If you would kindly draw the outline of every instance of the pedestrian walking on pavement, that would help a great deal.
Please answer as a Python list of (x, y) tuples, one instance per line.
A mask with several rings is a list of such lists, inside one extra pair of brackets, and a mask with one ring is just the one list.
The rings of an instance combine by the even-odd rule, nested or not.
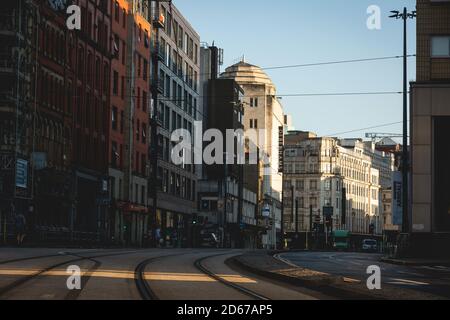
[(26, 220), (25, 216), (21, 213), (20, 213), (15, 216), (15, 223), (16, 233), (17, 245), (19, 246), (23, 244), (24, 239), (26, 235)]

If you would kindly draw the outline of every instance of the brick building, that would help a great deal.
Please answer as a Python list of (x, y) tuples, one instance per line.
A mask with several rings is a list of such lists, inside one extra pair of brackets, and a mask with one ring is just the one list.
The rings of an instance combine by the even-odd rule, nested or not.
[(148, 228), (148, 170), (149, 134), (150, 105), (149, 101), (150, 75), (150, 41), (151, 27), (147, 17), (147, 8), (142, 1), (133, 2), (125, 0), (113, 1), (112, 16), (112, 36), (113, 42), (112, 79), (110, 119), (109, 164), (109, 174), (111, 178), (111, 191), (113, 202), (111, 208), (111, 234), (115, 242), (129, 244), (142, 244), (146, 232)]

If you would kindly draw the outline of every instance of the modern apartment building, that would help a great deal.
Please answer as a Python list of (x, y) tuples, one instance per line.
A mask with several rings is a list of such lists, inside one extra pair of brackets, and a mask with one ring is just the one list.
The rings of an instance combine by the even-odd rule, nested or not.
[(450, 176), (450, 154), (448, 140), (450, 129), (450, 0), (417, 0), (417, 80), (411, 84), (411, 146), (412, 206), (410, 246), (410, 254), (423, 255), (449, 255), (448, 248), (450, 244), (450, 199), (448, 195)]
[[(156, 117), (155, 121), (156, 133), (157, 144), (156, 148), (157, 164), (156, 181), (151, 180), (150, 184), (156, 187), (157, 203), (156, 201), (157, 211), (151, 226), (153, 230), (160, 227), (164, 236), (169, 238), (176, 234), (176, 238), (181, 241), (175, 245), (192, 245), (191, 241), (192, 223), (196, 209), (197, 179), (194, 165), (190, 164), (175, 165), (171, 160), (171, 151), (174, 144), (171, 140), (171, 133), (177, 129), (186, 129), (193, 135), (194, 121), (200, 117), (198, 110), (198, 104), (200, 93), (199, 79), (200, 71), (200, 37), (194, 29), (171, 2), (161, 2), (151, 1), (150, 15), (157, 26), (152, 34), (152, 53), (157, 55), (157, 65), (151, 65), (158, 76), (153, 88), (157, 93), (157, 98), (155, 102), (152, 98), (152, 108), (156, 108)], [(150, 205), (155, 197), (155, 192), (150, 192)]]

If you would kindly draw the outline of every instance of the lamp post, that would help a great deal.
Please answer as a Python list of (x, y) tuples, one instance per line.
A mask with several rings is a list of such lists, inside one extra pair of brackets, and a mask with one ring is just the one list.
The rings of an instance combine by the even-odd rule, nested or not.
[(409, 165), (408, 156), (408, 130), (407, 85), (407, 20), (416, 18), (416, 11), (409, 12), (405, 6), (403, 12), (395, 11), (391, 11), (392, 15), (389, 18), (402, 19), (404, 27), (403, 42), (403, 139), (402, 162), (402, 233), (409, 233), (408, 194), (409, 189), (408, 186), (408, 169)]

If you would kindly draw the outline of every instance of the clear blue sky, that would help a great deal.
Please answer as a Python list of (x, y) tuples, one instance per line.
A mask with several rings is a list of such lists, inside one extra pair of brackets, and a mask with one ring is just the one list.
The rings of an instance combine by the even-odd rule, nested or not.
[[(214, 40), (217, 45), (225, 50), (225, 67), (238, 61), (244, 54), (247, 62), (263, 67), (402, 55), (402, 21), (388, 18), (389, 10), (399, 10), (406, 6), (411, 10), (415, 9), (415, 0), (322, 0), (318, 1), (298, 0), (280, 0), (276, 1), (260, 0), (173, 0), (175, 4), (198, 32), (202, 41), (211, 44)], [(322, 135), (329, 135), (398, 121), (402, 121), (402, 95), (397, 95), (380, 96), (286, 97), (282, 99), (285, 112), (292, 115), (296, 130), (309, 130)], [(276, 85), (278, 94), (395, 91), (402, 91), (402, 59), (395, 60), (277, 70), (267, 70), (268, 74)], [(366, 27), (367, 9), (371, 5), (379, 5), (382, 15), (381, 30), (370, 30)], [(401, 133), (401, 124), (338, 135), (342, 137), (363, 137), (365, 132)], [(415, 54), (415, 21), (409, 21), (409, 54)], [(415, 58), (409, 58), (409, 80), (415, 80)]]

